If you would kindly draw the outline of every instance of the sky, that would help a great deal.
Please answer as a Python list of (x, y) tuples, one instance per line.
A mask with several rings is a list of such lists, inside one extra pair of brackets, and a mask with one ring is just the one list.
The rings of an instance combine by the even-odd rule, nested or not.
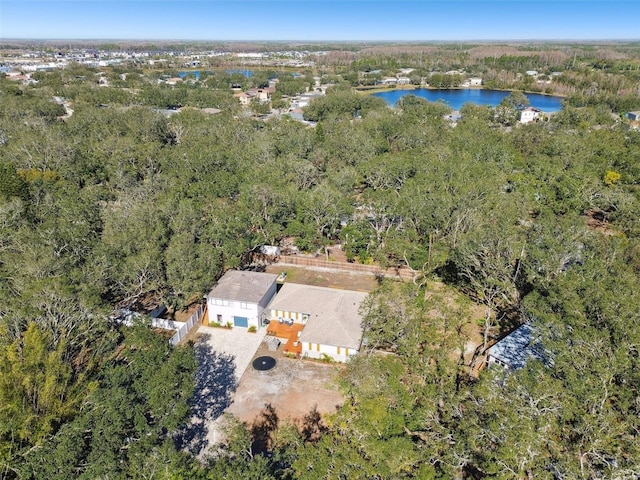
[(373, 41), (450, 41), (483, 40), (639, 40), (640, 1), (612, 0), (500, 0), (496, 1), (468, 0), (437, 1), (433, 0), (357, 0), (353, 1), (333, 0), (130, 0), (0, 0), (0, 39), (217, 40)]

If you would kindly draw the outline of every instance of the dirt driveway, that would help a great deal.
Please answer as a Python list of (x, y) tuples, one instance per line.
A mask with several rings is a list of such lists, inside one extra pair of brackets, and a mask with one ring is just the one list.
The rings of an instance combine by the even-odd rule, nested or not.
[(277, 362), (273, 369), (261, 372), (250, 366), (245, 372), (233, 397), (233, 401), (226, 411), (234, 415), (243, 421), (250, 423), (261, 413), (267, 403), (272, 405), (280, 419), (300, 419), (315, 407), (321, 413), (333, 413), (343, 402), (344, 398), (338, 387), (338, 376), (345, 366), (337, 364), (326, 364), (312, 361), (287, 358), (280, 351), (270, 352), (264, 343), (256, 353), (255, 358), (264, 355), (274, 356)]

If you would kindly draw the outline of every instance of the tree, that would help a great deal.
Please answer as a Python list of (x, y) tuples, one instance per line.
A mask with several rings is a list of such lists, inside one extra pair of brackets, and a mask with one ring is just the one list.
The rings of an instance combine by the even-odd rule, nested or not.
[(513, 125), (518, 121), (521, 111), (531, 103), (524, 93), (517, 91), (513, 91), (503, 99), (495, 109), (495, 119), (497, 122), (507, 126)]
[(265, 115), (271, 112), (271, 106), (269, 102), (264, 102), (255, 98), (250, 101), (250, 108), (252, 112), (256, 115)]
[(28, 185), (18, 173), (15, 167), (11, 164), (0, 163), (0, 199), (9, 200), (14, 197), (20, 198), (23, 201), (27, 201), (29, 197), (28, 189)]
[(172, 348), (164, 338), (155, 334), (146, 325), (123, 329), (123, 342), (102, 364), (99, 378), (86, 399), (79, 414), (39, 448), (26, 452), (22, 473), (25, 478), (68, 478), (72, 476), (79, 478), (90, 478), (125, 475), (133, 465), (153, 456), (160, 455), (171, 461), (184, 465), (184, 461), (170, 442), (170, 436), (187, 418), (189, 411), (187, 401), (193, 393), (196, 362), (193, 350), (187, 346)]

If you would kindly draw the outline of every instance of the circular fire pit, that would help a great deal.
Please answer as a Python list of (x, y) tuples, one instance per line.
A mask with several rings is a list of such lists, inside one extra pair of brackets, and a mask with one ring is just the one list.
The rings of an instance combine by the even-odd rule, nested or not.
[(259, 371), (266, 371), (271, 369), (275, 367), (276, 363), (275, 357), (267, 356), (263, 356), (256, 358), (253, 362), (253, 368)]

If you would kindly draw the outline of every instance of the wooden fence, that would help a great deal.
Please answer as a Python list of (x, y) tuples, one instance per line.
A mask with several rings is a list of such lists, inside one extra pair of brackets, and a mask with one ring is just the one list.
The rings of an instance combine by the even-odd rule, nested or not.
[(322, 258), (318, 258), (299, 255), (281, 255), (276, 258), (274, 263), (286, 265), (310, 267), (328, 270), (377, 275), (383, 275), (389, 277), (398, 277), (402, 279), (412, 279), (414, 275), (413, 271), (407, 268), (396, 268), (384, 269), (375, 265), (366, 265), (348, 262), (331, 261)]

